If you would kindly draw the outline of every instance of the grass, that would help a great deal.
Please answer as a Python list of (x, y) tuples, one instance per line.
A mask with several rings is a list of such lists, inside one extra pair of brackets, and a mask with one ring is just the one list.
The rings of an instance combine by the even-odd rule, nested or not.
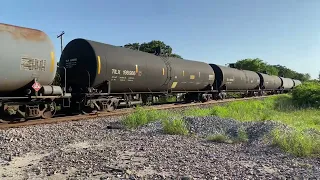
[[(161, 119), (164, 132), (168, 134), (188, 135), (188, 129), (181, 116), (218, 116), (224, 118), (232, 118), (242, 122), (249, 121), (262, 121), (269, 120), (278, 121), (288, 126), (293, 130), (274, 129), (270, 135), (271, 140), (274, 145), (279, 147), (285, 151), (298, 156), (316, 156), (320, 157), (320, 112), (319, 107), (320, 103), (320, 83), (307, 83), (306, 85), (302, 85), (293, 91), (292, 95), (282, 95), (266, 98), (262, 100), (252, 100), (231, 102), (220, 106), (215, 106), (208, 108), (190, 108), (186, 110), (181, 114), (174, 114), (167, 111), (146, 110), (142, 108), (137, 108), (136, 112), (126, 117), (124, 120), (125, 125), (130, 128), (134, 128)], [(249, 140), (245, 130), (239, 130), (238, 137), (231, 139), (223, 134), (213, 135), (206, 137), (209, 141), (234, 143), (239, 142), (245, 142)]]
[[(188, 129), (186, 125), (179, 114), (174, 114), (168, 111), (150, 110), (149, 110), (139, 107), (137, 107), (135, 112), (129, 115), (124, 117), (123, 121), (122, 121), (125, 126), (130, 129), (133, 129), (138, 127), (158, 120), (162, 121), (162, 123), (163, 129), (166, 134), (174, 135), (186, 135), (189, 133)], [(169, 119), (171, 118), (172, 120)]]
[(278, 146), (282, 149), (290, 153), (294, 154), (298, 156), (302, 156), (319, 155), (320, 151), (320, 143), (319, 139), (317, 140), (315, 139), (320, 137), (320, 136), (316, 137), (312, 136), (311, 134), (303, 133), (302, 131), (298, 131), (284, 132), (279, 129), (275, 129), (271, 134), (273, 138), (273, 144)]
[(137, 107), (135, 112), (129, 115), (124, 117), (123, 121), (122, 121), (125, 126), (131, 129), (136, 128), (143, 125), (153, 122), (157, 120), (161, 120), (169, 118), (173, 114), (168, 111), (149, 110), (145, 109), (141, 107)]
[(247, 132), (242, 128), (240, 128), (238, 134), (238, 136), (234, 138), (231, 138), (224, 134), (218, 134), (206, 136), (208, 137), (206, 139), (209, 141), (221, 143), (230, 143), (228, 144), (236, 143), (247, 142), (249, 140), (248, 137)]

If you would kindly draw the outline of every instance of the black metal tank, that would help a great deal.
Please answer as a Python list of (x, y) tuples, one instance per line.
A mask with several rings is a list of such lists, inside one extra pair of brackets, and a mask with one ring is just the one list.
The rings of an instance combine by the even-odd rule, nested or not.
[[(60, 59), (60, 66), (66, 67), (67, 71), (67, 89), (72, 88), (72, 92), (76, 92), (83, 91), (89, 87), (93, 87), (107, 92), (108, 83), (110, 82), (110, 93), (142, 92), (161, 92), (170, 89), (173, 91), (197, 91), (205, 88), (214, 82), (214, 74), (209, 65), (205, 63), (174, 58), (163, 57), (143, 52), (84, 39), (74, 39), (65, 46)], [(59, 73), (64, 74), (62, 68)]]
[[(205, 90), (209, 88), (214, 82), (215, 78), (215, 74), (211, 67), (206, 63), (197, 61), (181, 59), (177, 58), (169, 58), (168, 60), (170, 64), (170, 66), (172, 70), (171, 74), (172, 82), (169, 88), (172, 88), (173, 91), (196, 91)], [(161, 59), (167, 59), (165, 58), (161, 57), (163, 58)]]
[(280, 77), (272, 75), (270, 75), (262, 73), (258, 73), (258, 74), (260, 77), (261, 78), (260, 83), (260, 87), (262, 87), (262, 89), (271, 90), (279, 89), (281, 87), (282, 83), (281, 79), (280, 78)]
[(250, 90), (259, 89), (260, 82), (260, 78), (258, 74), (256, 72), (247, 70), (243, 70), (243, 71), (245, 74), (247, 80), (246, 84), (247, 82), (247, 89)]
[(241, 70), (236, 69), (218, 65), (214, 64), (210, 64), (215, 74), (215, 79), (216, 79), (213, 85), (215, 89), (230, 90), (247, 90), (248, 87), (246, 81), (247, 81), (246, 76), (246, 74)]

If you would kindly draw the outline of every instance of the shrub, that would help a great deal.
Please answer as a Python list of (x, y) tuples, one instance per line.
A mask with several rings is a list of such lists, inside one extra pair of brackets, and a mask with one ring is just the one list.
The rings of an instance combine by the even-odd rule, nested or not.
[(314, 107), (319, 108), (320, 106), (320, 83), (318, 82), (306, 82), (301, 85), (296, 87), (292, 92), (292, 96), (294, 103), (302, 107)]

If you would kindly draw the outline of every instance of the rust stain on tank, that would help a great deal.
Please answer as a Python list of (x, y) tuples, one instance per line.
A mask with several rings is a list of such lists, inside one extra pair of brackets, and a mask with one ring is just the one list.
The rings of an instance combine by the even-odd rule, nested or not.
[(23, 39), (31, 41), (44, 41), (48, 40), (46, 34), (43, 32), (39, 30), (28, 28), (11, 25), (0, 23), (0, 33), (10, 33), (14, 39), (19, 40), (19, 39)]

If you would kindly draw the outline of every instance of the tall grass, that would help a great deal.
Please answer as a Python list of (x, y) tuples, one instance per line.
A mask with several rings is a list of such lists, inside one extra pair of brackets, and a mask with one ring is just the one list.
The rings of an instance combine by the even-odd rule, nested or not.
[(136, 128), (143, 125), (159, 120), (168, 119), (173, 114), (168, 111), (164, 111), (152, 110), (153, 109), (148, 110), (144, 108), (140, 107), (137, 107), (135, 111), (135, 112), (124, 117), (123, 121), (122, 121), (125, 126), (132, 129), (132, 128)]
[(128, 128), (133, 129), (138, 127), (158, 120), (162, 121), (163, 130), (166, 134), (175, 135), (173, 134), (180, 135), (187, 135), (188, 133), (188, 129), (185, 123), (182, 119), (180, 114), (175, 114), (169, 111), (149, 110), (145, 109), (141, 107), (137, 107), (135, 112), (127, 116), (125, 116), (122, 122)]
[(169, 120), (167, 119), (162, 122), (163, 124), (163, 129), (166, 134), (175, 135), (187, 135), (188, 133), (188, 129), (186, 125), (182, 119), (177, 119)]
[(271, 135), (272, 137), (272, 141), (273, 145), (276, 145), (288, 152), (298, 156), (308, 156), (312, 155), (319, 156), (320, 152), (320, 140), (319, 142), (320, 135), (316, 136), (302, 131), (281, 131), (283, 130), (277, 128), (273, 130)]

